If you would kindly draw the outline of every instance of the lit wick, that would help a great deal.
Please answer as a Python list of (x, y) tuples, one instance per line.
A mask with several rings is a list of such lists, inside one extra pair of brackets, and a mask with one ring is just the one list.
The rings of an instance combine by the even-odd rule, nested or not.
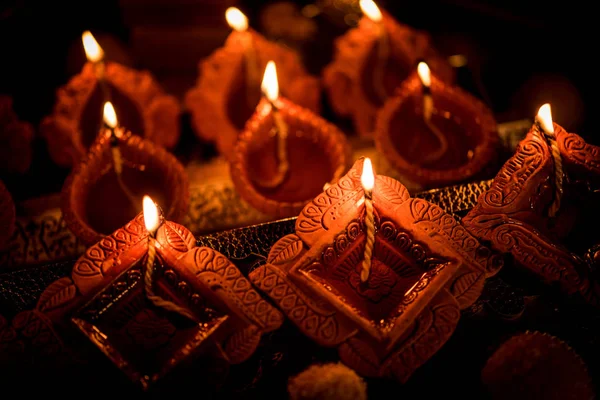
[(536, 131), (542, 133), (551, 149), (551, 153), (553, 158), (555, 174), (555, 192), (553, 202), (549, 209), (549, 216), (554, 218), (560, 207), (563, 188), (563, 173), (562, 160), (556, 139), (554, 130), (550, 104), (547, 103), (541, 106), (536, 117)]
[(110, 94), (105, 79), (105, 73), (104, 52), (90, 31), (85, 31), (82, 35), (82, 40), (86, 56), (89, 62), (93, 64), (95, 73), (104, 97), (104, 101), (108, 101), (110, 98)]
[(122, 172), (122, 163), (123, 165), (121, 154), (119, 147), (119, 139), (120, 133), (117, 137), (116, 129), (118, 124), (115, 110), (111, 102), (105, 102), (103, 110), (103, 118), (105, 125), (109, 129), (111, 137), (110, 141), (113, 163), (114, 168), (117, 175), (120, 175)]
[(105, 126), (110, 132), (110, 144), (113, 166), (118, 183), (120, 187), (135, 208), (137, 208), (138, 204), (135, 197), (127, 187), (122, 179), (123, 165), (123, 160), (119, 145), (119, 139), (122, 133), (118, 128), (117, 130), (118, 123), (116, 113), (112, 103), (106, 102), (103, 109), (103, 118)]
[(270, 180), (266, 182), (261, 181), (260, 186), (272, 188), (278, 186), (284, 181), (289, 169), (289, 163), (287, 153), (287, 145), (288, 127), (284, 120), (277, 103), (279, 95), (279, 88), (275, 63), (269, 60), (266, 67), (261, 87), (265, 97), (269, 102), (271, 109), (271, 114), (273, 118), (276, 138), (277, 142), (277, 157), (278, 163), (276, 175)]
[(381, 12), (377, 5), (371, 0), (359, 0), (360, 7), (364, 15), (374, 22), (377, 27), (378, 27), (377, 60), (373, 73), (373, 81), (374, 89), (381, 102), (384, 102), (387, 97), (387, 93), (384, 79), (387, 63), (389, 56), (389, 47), (388, 38), (383, 21), (383, 17)]
[(244, 50), (246, 77), (246, 92), (248, 107), (253, 108), (257, 104), (259, 97), (259, 74), (258, 63), (254, 47), (251, 33), (248, 29), (248, 19), (237, 7), (229, 7), (226, 11), (225, 15), (228, 25), (238, 33)]
[(154, 264), (156, 256), (156, 243), (155, 234), (161, 224), (161, 218), (159, 214), (158, 208), (154, 202), (149, 196), (145, 195), (143, 199), (143, 211), (144, 223), (148, 233), (148, 248), (147, 257), (145, 265), (144, 281), (144, 285), (147, 298), (156, 306), (169, 311), (175, 312), (197, 322), (196, 316), (188, 310), (155, 294), (153, 290), (153, 276)]
[(365, 158), (364, 160), (361, 178), (361, 182), (364, 192), (365, 215), (366, 235), (366, 241), (364, 251), (361, 274), (360, 273), (361, 280), (364, 284), (368, 280), (371, 267), (375, 236), (375, 229), (374, 212), (372, 198), (372, 189), (373, 191), (375, 177), (373, 172), (371, 160), (369, 158)]
[(424, 162), (431, 162), (439, 159), (447, 150), (448, 145), (446, 137), (433, 123), (431, 119), (433, 112), (433, 100), (431, 92), (431, 73), (428, 65), (424, 62), (419, 62), (417, 69), (418, 75), (421, 81), (423, 104), (423, 118), (426, 125), (439, 141), (440, 145), (437, 151), (427, 154), (424, 158)]

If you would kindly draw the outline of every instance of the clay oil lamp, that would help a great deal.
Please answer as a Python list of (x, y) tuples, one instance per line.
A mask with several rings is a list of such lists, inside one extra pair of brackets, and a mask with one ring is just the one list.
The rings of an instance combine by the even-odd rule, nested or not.
[(33, 126), (29, 123), (19, 119), (13, 108), (13, 102), (11, 96), (0, 95), (0, 171), (11, 174), (23, 174), (29, 169), (32, 159), (32, 151), (31, 144), (34, 137), (34, 133)]
[(446, 84), (431, 73), (427, 64), (422, 61), (415, 72), (401, 84), (395, 95), (389, 98), (377, 116), (375, 139), (376, 146), (398, 173), (416, 186), (425, 189), (444, 186), (475, 179), (495, 158), (499, 144), (496, 121), (490, 110), (480, 101), (458, 87)]
[(171, 220), (178, 221), (187, 213), (189, 202), (189, 185), (187, 173), (179, 161), (166, 150), (118, 125), (116, 114), (111, 102), (106, 102), (104, 118), (106, 125), (86, 156), (71, 172), (64, 184), (62, 192), (61, 207), (67, 227), (86, 245), (91, 245), (133, 218), (141, 207), (143, 194), (149, 194), (164, 205), (165, 216)]
[(412, 198), (401, 183), (387, 176), (374, 175), (369, 159), (359, 159), (348, 173), (305, 206), (298, 217), (294, 233), (281, 238), (272, 248), (266, 264), (249, 273), (253, 284), (270, 297), (301, 331), (320, 345), (337, 348), (342, 361), (363, 376), (391, 378), (404, 382), (448, 340), (458, 323), (461, 311), (475, 302), (483, 288), (486, 278), (498, 272), (504, 260), (481, 244), (454, 218), (439, 207), (422, 199)]
[(526, 136), (519, 144), (514, 155), (503, 165), (487, 191), (481, 194), (476, 205), (463, 219), (463, 223), (473, 235), (490, 243), (498, 251), (511, 254), (516, 266), (533, 273), (545, 282), (558, 285), (568, 294), (579, 293), (596, 306), (600, 305), (600, 286), (595, 279), (590, 278), (590, 272), (581, 258), (576, 256), (561, 243), (574, 226), (577, 220), (593, 218), (582, 205), (595, 194), (600, 186), (600, 148), (587, 143), (577, 134), (569, 133), (562, 127), (552, 121), (550, 105), (546, 104), (540, 108), (536, 121)]
[(51, 321), (55, 330), (64, 337), (75, 337), (73, 324), (134, 381), (146, 389), (182, 361), (199, 355), (223, 358), (231, 364), (243, 362), (254, 352), (262, 334), (278, 328), (283, 321), (283, 316), (255, 291), (250, 283), (226, 257), (210, 248), (196, 246), (195, 238), (185, 227), (164, 219), (160, 210), (149, 197), (144, 197), (142, 213), (89, 248), (76, 262), (69, 277), (62, 278), (49, 285), (41, 296), (37, 309)]
[(276, 43), (268, 41), (265, 37), (249, 28), (247, 17), (236, 8), (229, 8), (226, 13), (226, 20), (233, 30), (222, 47), (216, 50), (208, 57), (199, 62), (199, 75), (195, 87), (189, 90), (185, 98), (185, 104), (191, 115), (193, 128), (200, 139), (210, 142), (215, 142), (218, 151), (230, 161), (233, 156), (233, 149), (240, 133), (255, 110), (261, 98), (261, 78), (268, 61), (273, 60), (277, 63), (283, 95), (295, 103), (318, 113), (320, 109), (320, 84), (319, 79), (307, 73), (297, 53)]
[(12, 196), (2, 181), (0, 179), (0, 250), (5, 249), (15, 229), (16, 215), (15, 205)]
[(363, 15), (357, 27), (350, 30), (334, 42), (334, 59), (323, 69), (323, 83), (333, 109), (339, 116), (350, 118), (357, 133), (365, 137), (372, 137), (375, 127), (375, 118), (377, 111), (394, 91), (411, 73), (420, 60), (426, 60), (439, 78), (445, 82), (453, 82), (454, 72), (449, 64), (432, 46), (430, 38), (427, 34), (401, 24), (386, 12), (379, 9), (372, 0), (361, 0), (360, 5)]
[(40, 128), (40, 132), (47, 142), (50, 155), (58, 165), (69, 167), (75, 166), (96, 139), (103, 122), (103, 104), (107, 101), (112, 102), (119, 111), (122, 124), (145, 139), (163, 147), (174, 148), (180, 136), (180, 120), (181, 108), (176, 98), (166, 93), (148, 71), (138, 71), (113, 62), (105, 62), (103, 51), (90, 32), (87, 31), (81, 36), (88, 61), (83, 67), (81, 72), (75, 76), (64, 86), (57, 90), (56, 100), (52, 114), (43, 119)]
[(257, 107), (255, 113), (248, 122), (234, 149), (234, 157), (230, 164), (230, 175), (240, 196), (256, 209), (267, 215), (279, 218), (294, 216), (317, 194), (321, 192), (324, 186), (337, 181), (350, 166), (351, 154), (350, 147), (343, 133), (330, 123), (308, 110), (279, 95), (279, 86), (275, 63), (269, 62), (265, 71), (262, 85), (265, 95)]

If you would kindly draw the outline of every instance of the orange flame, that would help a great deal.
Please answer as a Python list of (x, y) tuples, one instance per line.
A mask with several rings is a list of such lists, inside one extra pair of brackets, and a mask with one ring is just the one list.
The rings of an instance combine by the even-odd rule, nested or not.
[(360, 7), (362, 11), (367, 17), (375, 22), (380, 22), (382, 19), (382, 14), (380, 10), (376, 4), (371, 0), (360, 0)]
[(366, 157), (363, 163), (363, 167), (361, 177), (361, 183), (365, 191), (369, 191), (373, 190), (374, 184), (374, 179), (375, 179), (371, 161), (370, 158)]
[(266, 66), (261, 86), (263, 92), (269, 101), (273, 102), (276, 101), (279, 96), (279, 86), (277, 76), (276, 66), (274, 61), (269, 61)]
[(149, 232), (154, 233), (158, 228), (160, 224), (159, 217), (159, 212), (157, 207), (153, 200), (146, 194), (143, 198), (143, 211), (144, 223), (146, 228)]
[(553, 122), (550, 103), (545, 103), (547, 104), (542, 105), (539, 110), (537, 115), (537, 119), (539, 122), (543, 130), (548, 134), (553, 134), (554, 132)]
[(248, 28), (248, 19), (238, 8), (234, 7), (229, 7), (226, 11), (225, 15), (227, 22), (231, 28), (239, 32), (245, 32)]
[(431, 86), (431, 75), (430, 70), (428, 66), (425, 62), (419, 62), (417, 70), (419, 77), (421, 81), (424, 86), (429, 87)]
[(90, 31), (85, 31), (82, 35), (82, 40), (87, 59), (91, 62), (97, 62), (101, 61), (104, 57), (104, 52)]
[(118, 123), (118, 122), (115, 110), (111, 102), (107, 102), (104, 104), (103, 113), (103, 119), (106, 125), (107, 125), (111, 128), (116, 128)]

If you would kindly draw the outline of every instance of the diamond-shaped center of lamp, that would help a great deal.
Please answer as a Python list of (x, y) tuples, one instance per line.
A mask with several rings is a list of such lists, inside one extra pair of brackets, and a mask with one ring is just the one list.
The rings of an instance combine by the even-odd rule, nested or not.
[(395, 228), (391, 229), (388, 221), (384, 229), (380, 229), (375, 237), (375, 244), (369, 277), (366, 282), (361, 282), (360, 276), (366, 238), (364, 231), (351, 235), (348, 229), (336, 237), (334, 243), (325, 249), (320, 259), (304, 268), (304, 272), (321, 284), (321, 290), (334, 293), (363, 319), (365, 324), (377, 326), (383, 338), (387, 330), (385, 326), (400, 315), (406, 307), (406, 299), (415, 286), (431, 271), (437, 266), (448, 261), (431, 255), (427, 247), (414, 241), (407, 232)]
[(74, 316), (73, 320), (87, 337), (133, 380), (139, 382), (144, 387), (159, 379), (181, 360), (194, 353), (201, 352), (205, 344), (213, 343), (207, 339), (211, 336), (220, 336), (226, 329), (228, 317), (209, 305), (202, 296), (194, 291), (189, 283), (179, 277), (175, 270), (162, 266), (157, 266), (154, 272), (154, 280), (153, 289), (155, 294), (180, 306), (188, 308), (197, 318), (197, 322), (173, 312), (165, 310), (153, 304), (146, 296), (142, 272), (143, 262), (138, 263), (120, 275), (109, 285), (99, 292)]

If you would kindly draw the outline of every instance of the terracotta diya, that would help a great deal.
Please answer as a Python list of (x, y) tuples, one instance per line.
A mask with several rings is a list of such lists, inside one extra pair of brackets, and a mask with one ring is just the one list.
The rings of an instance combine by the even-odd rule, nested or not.
[(180, 120), (181, 108), (176, 98), (165, 93), (152, 75), (147, 71), (137, 71), (116, 63), (103, 61), (104, 53), (91, 34), (87, 32), (82, 36), (88, 61), (82, 69), (81, 73), (75, 76), (64, 86), (57, 90), (53, 113), (42, 120), (39, 133), (46, 139), (51, 157), (59, 165), (68, 167), (75, 166), (80, 159), (84, 157), (91, 145), (95, 141), (102, 124), (102, 106), (107, 101), (111, 101), (120, 112), (121, 122), (130, 129), (146, 139), (160, 146), (173, 149), (180, 136)]
[(149, 194), (164, 205), (165, 217), (176, 222), (187, 214), (189, 203), (189, 185), (187, 173), (179, 161), (165, 149), (117, 125), (116, 114), (108, 101), (106, 109), (107, 128), (103, 129), (87, 155), (71, 172), (64, 184), (62, 191), (61, 207), (67, 227), (87, 245), (93, 244), (131, 219), (139, 212), (143, 194)]
[(476, 178), (481, 171), (494, 160), (500, 143), (495, 119), (491, 111), (480, 101), (458, 87), (446, 84), (431, 73), (427, 65), (421, 61), (418, 66), (418, 70), (402, 83), (395, 95), (389, 98), (377, 116), (375, 136), (376, 147), (400, 174), (424, 189), (449, 185)]
[(401, 183), (387, 176), (373, 175), (369, 160), (357, 160), (349, 172), (304, 208), (296, 220), (296, 232), (280, 239), (272, 248), (266, 264), (251, 272), (250, 279), (261, 290), (268, 295), (301, 331), (322, 346), (336, 347), (343, 362), (364, 376), (395, 378), (403, 383), (448, 340), (457, 325), (461, 310), (474, 303), (482, 291), (486, 278), (497, 273), (504, 260), (477, 241), (457, 220), (437, 206), (422, 199), (412, 198)]
[(519, 144), (514, 155), (506, 162), (496, 176), (490, 188), (480, 195), (477, 204), (462, 221), (472, 234), (489, 243), (499, 251), (511, 254), (516, 264), (534, 273), (547, 283), (557, 283), (569, 294), (580, 292), (591, 304), (600, 305), (600, 287), (596, 281), (589, 278), (589, 272), (582, 260), (560, 244), (560, 238), (566, 236), (572, 226), (579, 204), (574, 201), (597, 189), (600, 182), (600, 148), (586, 143), (578, 134), (570, 133), (552, 121), (549, 103), (540, 108), (536, 122), (526, 136)]
[(0, 250), (5, 248), (15, 229), (16, 215), (15, 205), (10, 193), (2, 181), (0, 179)]
[(238, 10), (230, 7), (226, 14), (229, 25), (234, 29), (223, 46), (199, 63), (199, 75), (195, 87), (187, 92), (184, 103), (191, 114), (193, 126), (197, 135), (204, 140), (215, 143), (219, 152), (231, 161), (233, 157), (233, 149), (240, 133), (258, 105), (261, 97), (261, 78), (268, 61), (273, 60), (277, 63), (283, 95), (295, 103), (318, 113), (320, 109), (320, 84), (319, 79), (307, 73), (297, 53), (276, 43), (269, 41), (261, 35), (248, 28), (248, 19)]
[(263, 333), (276, 329), (283, 321), (283, 316), (255, 291), (250, 283), (226, 257), (210, 248), (196, 246), (195, 238), (186, 228), (170, 221), (164, 221), (151, 199), (146, 197), (144, 201), (144, 212), (92, 246), (75, 263), (70, 277), (61, 278), (45, 289), (37, 308), (52, 321), (56, 329), (67, 335), (72, 327), (70, 321), (132, 379), (147, 388), (179, 363), (201, 353), (208, 355), (217, 354), (231, 363), (241, 363), (253, 353)]
[(0, 95), (0, 170), (5, 172), (23, 174), (28, 170), (32, 159), (32, 152), (31, 145), (34, 135), (33, 126), (29, 123), (20, 120), (13, 109), (13, 102), (11, 97), (6, 95)]
[(279, 95), (277, 75), (275, 64), (271, 61), (265, 70), (263, 85), (265, 96), (257, 107), (256, 111), (247, 124), (234, 149), (233, 159), (230, 163), (230, 174), (234, 184), (241, 197), (258, 210), (273, 217), (287, 217), (295, 215), (317, 194), (321, 192), (324, 186), (337, 181), (350, 166), (351, 150), (344, 134), (333, 125), (306, 109), (295, 104)]
[(339, 116), (352, 118), (356, 132), (362, 136), (372, 137), (375, 126), (375, 117), (377, 111), (394, 91), (411, 73), (420, 60), (427, 61), (436, 75), (445, 82), (453, 82), (454, 72), (448, 62), (433, 48), (429, 35), (399, 23), (385, 11), (380, 10), (372, 0), (361, 0), (360, 5), (364, 15), (360, 20), (358, 26), (335, 40), (334, 47), (334, 59), (323, 69), (323, 83), (333, 109)]

